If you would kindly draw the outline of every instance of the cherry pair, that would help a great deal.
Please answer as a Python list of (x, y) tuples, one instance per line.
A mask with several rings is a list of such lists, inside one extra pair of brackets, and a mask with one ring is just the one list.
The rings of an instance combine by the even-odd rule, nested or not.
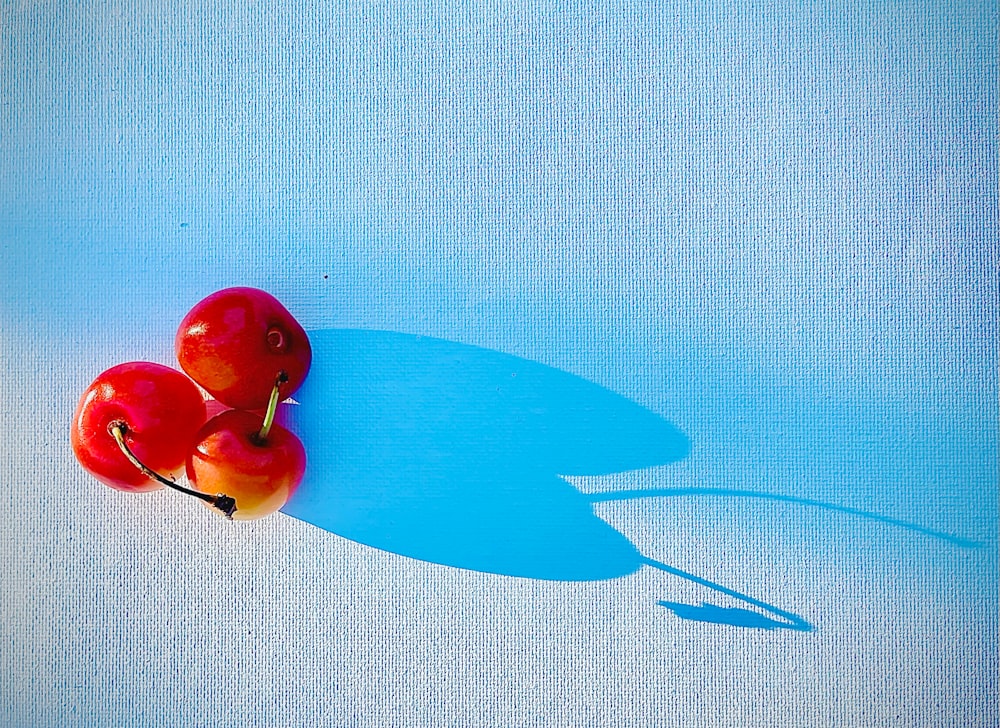
[[(70, 444), (84, 468), (110, 487), (129, 492), (153, 491), (166, 486), (199, 498), (234, 519), (253, 519), (281, 509), (299, 483), (305, 470), (305, 450), (296, 435), (274, 422), (279, 402), (296, 392), (308, 373), (312, 353), (305, 331), (281, 303), (263, 290), (241, 287), (221, 290), (200, 301), (183, 319), (174, 341), (178, 360), (185, 373), (151, 362), (133, 362), (115, 366), (99, 375), (82, 396), (73, 419)], [(184, 471), (192, 488), (186, 488), (172, 479)], [(195, 382), (215, 399), (207, 403)]]

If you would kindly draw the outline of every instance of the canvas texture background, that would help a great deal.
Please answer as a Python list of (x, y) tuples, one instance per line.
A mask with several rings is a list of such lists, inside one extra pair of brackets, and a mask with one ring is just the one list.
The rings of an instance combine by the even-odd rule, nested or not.
[[(0, 402), (0, 723), (7, 726), (992, 726), (998, 721), (997, 8), (996, 2), (318, 2), (0, 2)], [(101, 370), (128, 359), (173, 363), (173, 335), (182, 316), (202, 296), (231, 284), (267, 288), (329, 347), (302, 410), (311, 445), (312, 494), (351, 481), (370, 506), (398, 505), (362, 535), (343, 508), (320, 520), (315, 502), (257, 522), (232, 524), (169, 492), (130, 497), (103, 487), (74, 462), (67, 427), (80, 393)], [(599, 579), (576, 525), (579, 503), (644, 558), (631, 573)], [(644, 458), (668, 424), (690, 443), (676, 458)], [(488, 525), (435, 552), (428, 545), (471, 512)], [(769, 613), (734, 593), (803, 619), (812, 631), (747, 621)]]

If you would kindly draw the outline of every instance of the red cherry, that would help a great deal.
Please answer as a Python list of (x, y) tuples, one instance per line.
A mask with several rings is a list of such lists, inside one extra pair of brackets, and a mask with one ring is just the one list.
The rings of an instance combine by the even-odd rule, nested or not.
[(105, 484), (122, 491), (141, 492), (160, 489), (164, 486), (135, 466), (122, 451), (112, 432), (113, 425), (119, 424), (124, 441), (135, 456), (151, 469), (167, 475), (174, 475), (182, 470), (196, 434), (206, 419), (206, 410), (201, 392), (185, 375), (169, 367), (147, 362), (133, 362), (115, 366), (100, 374), (83, 394), (75, 412), (71, 428), (71, 444), (75, 455), (85, 469)]
[(237, 520), (250, 520), (275, 512), (285, 504), (303, 477), (306, 462), (305, 449), (296, 435), (279, 425), (271, 424), (261, 429), (264, 421), (259, 415), (241, 410), (228, 410), (208, 421), (199, 432), (187, 461), (187, 477), (194, 488), (204, 493), (224, 493), (235, 500), (235, 512), (230, 516)]
[(221, 290), (210, 295), (195, 305), (182, 321), (175, 339), (176, 352), (181, 368), (216, 399), (233, 408), (249, 410), (266, 407), (277, 374), (284, 371), (288, 380), (281, 385), (280, 398), (285, 399), (297, 390), (307, 374), (311, 361), (311, 347), (305, 331), (283, 305), (270, 294), (254, 288), (238, 287)]

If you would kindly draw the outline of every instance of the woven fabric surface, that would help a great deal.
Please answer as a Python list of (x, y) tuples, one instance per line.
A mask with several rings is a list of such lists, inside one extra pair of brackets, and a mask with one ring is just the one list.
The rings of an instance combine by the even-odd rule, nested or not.
[[(318, 2), (83, 2), (0, 2), (0, 396), (7, 425), (0, 446), (0, 716), (3, 726), (992, 726), (998, 721), (997, 3), (993, 2)], [(278, 296), (316, 338), (317, 359), (295, 420), (310, 451), (306, 489), (284, 512), (254, 523), (230, 523), (168, 491), (132, 497), (103, 487), (73, 461), (67, 431), (79, 394), (102, 369), (130, 359), (174, 364), (173, 335), (182, 316), (201, 296), (230, 285), (259, 286)]]

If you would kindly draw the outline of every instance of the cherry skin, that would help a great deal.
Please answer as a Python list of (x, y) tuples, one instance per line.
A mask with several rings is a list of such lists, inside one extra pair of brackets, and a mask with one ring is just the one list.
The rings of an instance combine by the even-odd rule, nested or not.
[(182, 369), (216, 399), (229, 407), (248, 410), (266, 407), (277, 374), (284, 371), (288, 380), (281, 384), (280, 399), (286, 399), (297, 390), (307, 375), (311, 361), (311, 347), (304, 329), (278, 300), (262, 290), (236, 286), (213, 293), (195, 305), (183, 319), (175, 339), (176, 354)]
[(203, 396), (193, 382), (175, 369), (149, 362), (131, 362), (112, 367), (98, 376), (83, 394), (76, 409), (71, 426), (71, 443), (74, 454), (86, 470), (103, 483), (121, 491), (138, 492), (158, 490), (164, 486), (138, 469), (123, 453), (112, 433), (113, 425), (120, 425), (124, 440), (133, 453), (151, 469), (168, 476), (182, 473), (196, 434), (207, 418)]
[(255, 519), (277, 511), (286, 503), (302, 479), (306, 463), (305, 449), (297, 436), (280, 425), (271, 424), (265, 439), (260, 438), (262, 419), (258, 414), (241, 410), (228, 410), (209, 420), (198, 433), (187, 460), (187, 478), (194, 488), (203, 493), (224, 493), (235, 500), (235, 512), (230, 516), (237, 521)]

